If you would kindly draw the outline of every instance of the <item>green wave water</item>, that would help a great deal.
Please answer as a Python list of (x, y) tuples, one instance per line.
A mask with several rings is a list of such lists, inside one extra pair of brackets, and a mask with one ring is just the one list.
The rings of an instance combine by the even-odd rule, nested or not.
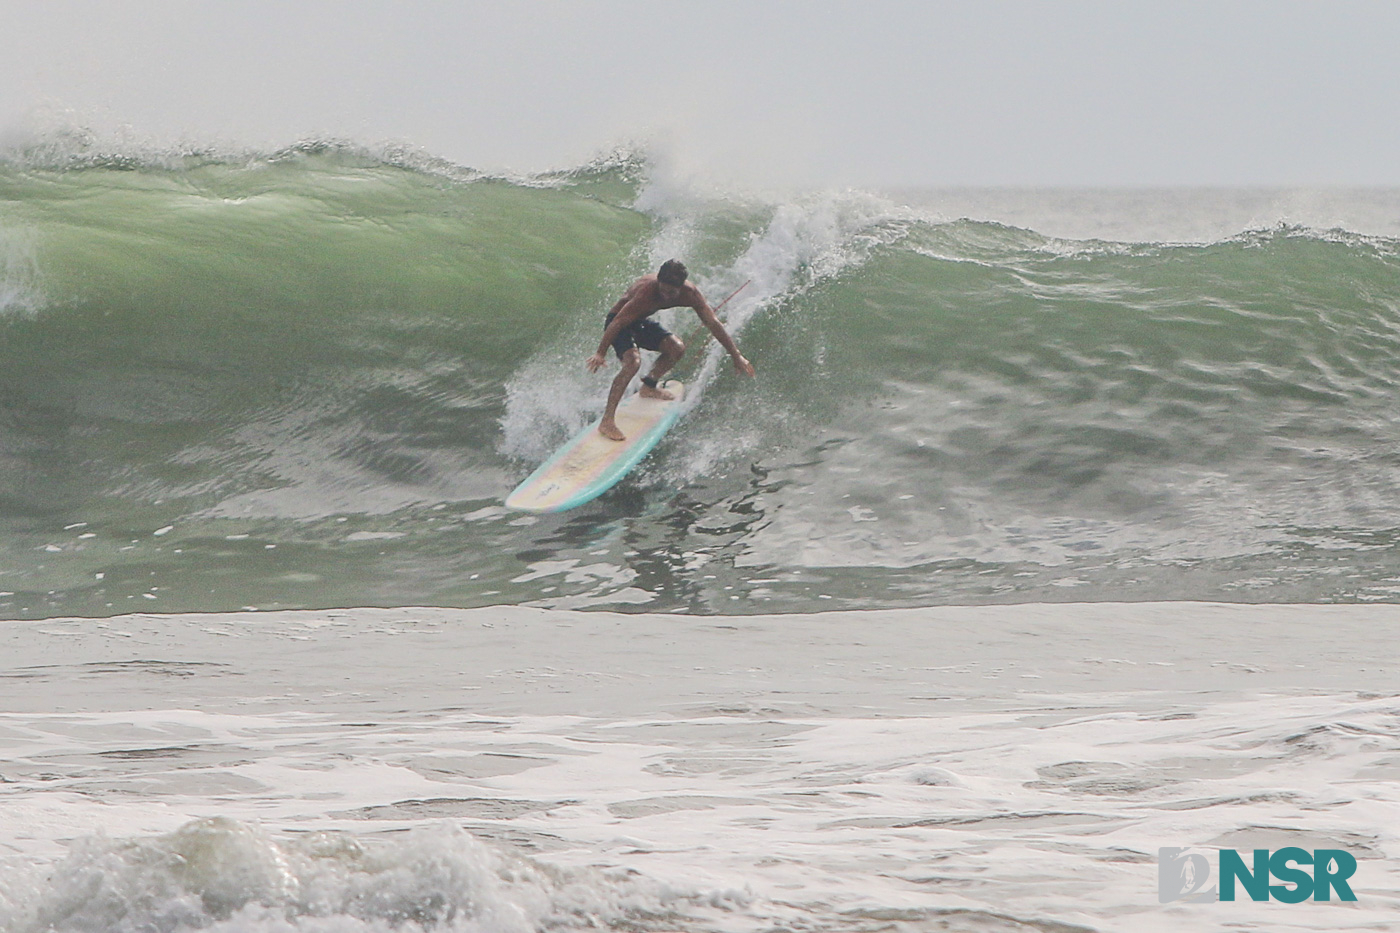
[[(1034, 600), (1195, 599), (1293, 602), (1395, 600), (1400, 591), (1400, 492), (1394, 398), (1400, 383), (1400, 264), (1394, 239), (1282, 225), (1207, 243), (1065, 241), (982, 220), (951, 220), (859, 192), (762, 198), (687, 187), (628, 154), (546, 177), (499, 179), (422, 157), (318, 143), (269, 154), (96, 155), (62, 148), (10, 155), (0, 171), (0, 614), (11, 617), (327, 606), (531, 604), (709, 612), (763, 612)], [(699, 392), (686, 418), (632, 479), (580, 511), (539, 519), (504, 511), (500, 500), (553, 446), (599, 411), (608, 377), (584, 372), (606, 309), (629, 280), (676, 254), (712, 298), (750, 281), (726, 313), (759, 379), (738, 379), (713, 347), (695, 340), (682, 370)], [(670, 326), (695, 339), (695, 322), (667, 311)]]

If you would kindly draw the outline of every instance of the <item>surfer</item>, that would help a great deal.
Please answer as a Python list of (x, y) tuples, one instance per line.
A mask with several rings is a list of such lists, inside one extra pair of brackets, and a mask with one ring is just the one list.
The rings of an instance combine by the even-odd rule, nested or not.
[(639, 394), (644, 397), (669, 400), (675, 397), (659, 386), (659, 381), (681, 358), (685, 350), (683, 342), (649, 317), (659, 310), (676, 307), (691, 307), (702, 323), (731, 356), (736, 370), (749, 376), (754, 376), (754, 367), (743, 355), (699, 290), (687, 281), (688, 271), (681, 261), (671, 259), (662, 264), (657, 274), (644, 276), (636, 281), (612, 308), (605, 319), (605, 329), (597, 351), (586, 362), (589, 372), (597, 372), (605, 363), (608, 346), (612, 346), (621, 361), (621, 370), (612, 383), (604, 413), (598, 429), (603, 436), (616, 441), (627, 439), (615, 422), (615, 413), (627, 387), (641, 366), (640, 347), (660, 354), (648, 375), (643, 377)]

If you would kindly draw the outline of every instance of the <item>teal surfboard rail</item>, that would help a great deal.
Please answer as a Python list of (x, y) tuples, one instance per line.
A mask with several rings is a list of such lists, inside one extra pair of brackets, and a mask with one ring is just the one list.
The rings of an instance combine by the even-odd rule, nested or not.
[[(504, 502), (508, 508), (535, 513), (561, 512), (576, 508), (599, 497), (627, 476), (651, 451), (682, 414), (684, 386), (678, 383), (667, 383), (665, 387), (678, 393), (678, 398), (672, 401), (640, 400), (634, 396), (619, 408), (618, 421), (629, 436), (622, 442), (609, 441), (597, 434), (599, 421), (595, 421), (575, 435), (517, 486)], [(646, 429), (634, 432), (628, 429), (627, 419), (641, 406), (653, 406), (664, 410), (648, 412)]]

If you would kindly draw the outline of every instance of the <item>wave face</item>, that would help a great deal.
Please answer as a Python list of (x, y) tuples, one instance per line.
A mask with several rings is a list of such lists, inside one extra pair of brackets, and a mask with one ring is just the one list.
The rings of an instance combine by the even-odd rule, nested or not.
[[(0, 612), (9, 617), (361, 605), (538, 605), (755, 612), (1018, 601), (1168, 599), (1305, 602), (1395, 600), (1400, 591), (1400, 437), (1394, 403), (1400, 383), (1400, 240), (1282, 225), (1205, 243), (1066, 241), (987, 221), (951, 220), (858, 192), (768, 199), (700, 191), (627, 154), (552, 176), (506, 179), (402, 154), (320, 143), (269, 154), (102, 155), (43, 146), (0, 162)], [(692, 344), (681, 371), (698, 391), (685, 419), (633, 478), (593, 505), (557, 517), (523, 517), (500, 508), (502, 497), (563, 438), (599, 412), (608, 377), (584, 372), (606, 309), (629, 280), (675, 254), (713, 300), (750, 281), (724, 313), (760, 377), (744, 381), (677, 311), (663, 317)]]

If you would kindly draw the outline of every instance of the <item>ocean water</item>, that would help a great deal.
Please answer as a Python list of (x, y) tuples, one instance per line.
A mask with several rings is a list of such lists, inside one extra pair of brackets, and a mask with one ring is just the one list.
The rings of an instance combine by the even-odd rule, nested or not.
[[(414, 151), (313, 141), (276, 152), (114, 148), (77, 133), (51, 136), (0, 156), (0, 910), (4, 933), (66, 931), (955, 931), (1400, 930), (1396, 636), (1400, 615), (1400, 425), (1400, 191), (764, 191), (722, 190), (631, 151), (544, 176), (494, 177)], [(759, 377), (743, 380), (679, 311), (664, 318), (692, 347), (680, 372), (696, 390), (683, 421), (634, 476), (593, 504), (557, 517), (507, 513), (500, 501), (553, 447), (599, 412), (609, 375), (585, 372), (606, 309), (631, 279), (677, 255), (712, 299), (748, 283), (724, 314)], [(1276, 848), (1343, 848), (1359, 860), (1356, 903), (1159, 904), (1157, 848)]]
[[(544, 178), (492, 179), (418, 155), (311, 144), (273, 154), (102, 154), (56, 140), (0, 164), (0, 613), (10, 617), (365, 606), (522, 604), (718, 614), (1104, 598), (1348, 602), (1395, 599), (1400, 497), (1394, 393), (1400, 377), (1396, 192), (989, 192), (724, 194), (625, 154)], [(563, 439), (599, 412), (609, 376), (584, 371), (605, 310), (630, 280), (673, 255), (687, 258), (701, 287), (716, 298), (749, 281), (725, 314), (760, 376), (741, 380), (677, 310), (667, 320), (694, 344), (680, 371), (698, 386), (691, 412), (634, 479), (585, 509), (538, 520), (501, 511), (501, 498)]]
[[(0, 928), (12, 933), (383, 931), (618, 931), (890, 933), (1016, 933), (1400, 930), (1400, 727), (1394, 606), (1237, 605), (1172, 602), (961, 607), (758, 616), (649, 615), (502, 607), (193, 614), (5, 622), (0, 635)], [(1160, 903), (1157, 852), (1166, 847), (1343, 849), (1357, 859), (1353, 903)]]

